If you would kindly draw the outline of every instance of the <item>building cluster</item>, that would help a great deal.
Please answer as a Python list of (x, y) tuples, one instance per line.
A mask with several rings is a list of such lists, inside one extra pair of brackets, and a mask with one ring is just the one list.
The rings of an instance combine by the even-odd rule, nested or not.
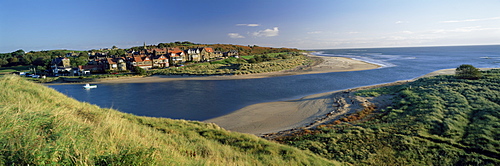
[(103, 52), (96, 52), (90, 53), (88, 64), (84, 66), (78, 66), (78, 68), (71, 68), (70, 63), (70, 59), (66, 57), (61, 57), (57, 58), (52, 61), (52, 73), (59, 75), (83, 75), (96, 72), (113, 71), (124, 71), (133, 70), (136, 66), (144, 69), (159, 68), (166, 68), (172, 66), (179, 66), (186, 62), (199, 62), (208, 61), (212, 59), (231, 57), (238, 57), (238, 51), (232, 50), (227, 52), (215, 51), (210, 47), (191, 48), (191, 49), (184, 50), (177, 48), (154, 48), (148, 49), (145, 45), (142, 51), (127, 51), (125, 56), (110, 56)]

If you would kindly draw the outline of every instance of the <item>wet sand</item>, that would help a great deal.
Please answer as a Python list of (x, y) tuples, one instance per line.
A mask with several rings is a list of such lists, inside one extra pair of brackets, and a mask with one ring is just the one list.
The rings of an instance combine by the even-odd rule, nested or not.
[(203, 121), (209, 123), (214, 123), (227, 130), (258, 135), (277, 132), (302, 127), (312, 127), (328, 121), (333, 120), (342, 115), (359, 111), (363, 109), (363, 105), (367, 105), (373, 103), (379, 106), (386, 104), (392, 100), (385, 98), (380, 98), (360, 97), (351, 92), (356, 90), (380, 87), (406, 83), (408, 81), (399, 81), (397, 82), (377, 85), (367, 86), (350, 89), (329, 92), (312, 95), (299, 99), (293, 100), (274, 102), (261, 103), (248, 106), (226, 115)]

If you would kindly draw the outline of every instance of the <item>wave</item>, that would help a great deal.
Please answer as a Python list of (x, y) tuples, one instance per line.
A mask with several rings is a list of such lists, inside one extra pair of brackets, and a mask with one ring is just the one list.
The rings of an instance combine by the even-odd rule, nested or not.
[[(394, 64), (386, 61), (372, 58), (364, 56), (354, 55), (348, 54), (350, 55), (340, 54), (325, 54), (324, 52), (320, 51), (319, 52), (315, 52), (311, 53), (311, 54), (319, 56), (323, 56), (338, 57), (343, 57), (348, 58), (373, 64), (381, 66), (382, 68), (389, 67), (393, 67), (398, 66)], [(381, 54), (377, 54), (375, 55), (379, 55)]]

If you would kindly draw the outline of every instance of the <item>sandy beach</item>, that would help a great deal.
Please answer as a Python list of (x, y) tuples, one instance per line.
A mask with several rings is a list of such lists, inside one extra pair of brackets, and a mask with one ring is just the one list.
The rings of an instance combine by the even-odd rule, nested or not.
[(271, 77), (286, 76), (290, 75), (313, 74), (322, 73), (337, 72), (354, 71), (375, 69), (381, 66), (365, 62), (342, 57), (333, 57), (319, 56), (308, 54), (309, 57), (314, 58), (322, 58), (322, 63), (312, 66), (302, 66), (298, 68), (290, 70), (284, 71), (264, 73), (241, 75), (213, 76), (161, 76), (139, 77), (130, 78), (108, 79), (103, 79), (98, 82), (92, 82), (95, 83), (134, 83), (157, 82), (175, 81), (184, 80), (218, 80), (241, 79), (253, 79)]
[(261, 103), (248, 106), (227, 115), (203, 121), (209, 123), (214, 123), (228, 130), (233, 131), (260, 135), (282, 131), (301, 127), (306, 128), (310, 128), (321, 124), (327, 122), (335, 120), (342, 115), (356, 112), (362, 110), (366, 106), (372, 103), (382, 107), (390, 103), (390, 97), (381, 97), (377, 98), (356, 96), (353, 92), (357, 90), (402, 84), (408, 81), (398, 81), (398, 82), (376, 85), (360, 87), (356, 88), (317, 94), (304, 97), (300, 99), (275, 102)]

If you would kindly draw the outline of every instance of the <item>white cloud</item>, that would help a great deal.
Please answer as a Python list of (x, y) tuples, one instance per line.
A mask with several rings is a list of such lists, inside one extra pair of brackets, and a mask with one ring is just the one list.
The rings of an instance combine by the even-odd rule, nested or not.
[(324, 32), (322, 31), (314, 31), (310, 32), (307, 32), (307, 34), (320, 34)]
[(269, 37), (278, 36), (279, 32), (278, 27), (274, 27), (273, 29), (267, 29), (255, 32), (252, 33), (253, 36), (258, 37)]
[(490, 18), (486, 18), (478, 19), (473, 19), (457, 20), (441, 21), (441, 23), (453, 23), (468, 22), (484, 21), (493, 20), (499, 20), (500, 18), (500, 17), (494, 17)]
[(228, 33), (227, 35), (231, 38), (246, 38), (243, 36), (238, 33)]
[(256, 27), (261, 25), (259, 24), (236, 24), (236, 26), (243, 26)]
[(414, 34), (414, 32), (410, 31), (401, 31), (396, 33), (407, 34)]
[(395, 24), (399, 24), (408, 23), (408, 21), (396, 21)]
[(348, 34), (356, 34), (361, 33), (356, 31), (350, 31), (352, 32), (348, 32)]
[(462, 33), (469, 32), (479, 31), (494, 30), (500, 30), (500, 28), (484, 28), (480, 26), (474, 26), (472, 27), (462, 27), (454, 29), (441, 29), (432, 31), (432, 33), (442, 33), (459, 32), (464, 32)]

